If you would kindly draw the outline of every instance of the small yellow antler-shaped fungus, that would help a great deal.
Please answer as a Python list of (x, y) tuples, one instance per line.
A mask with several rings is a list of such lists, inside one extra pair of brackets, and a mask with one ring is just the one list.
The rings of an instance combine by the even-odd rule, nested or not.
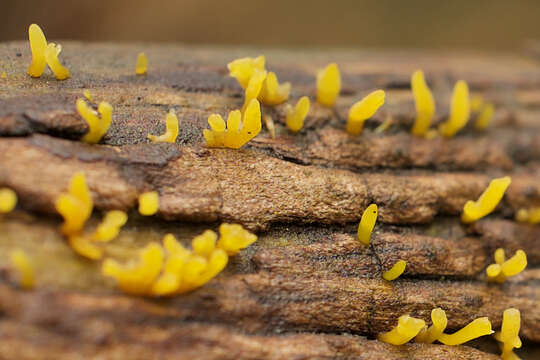
[(45, 53), (45, 58), (47, 63), (52, 71), (55, 75), (58, 80), (64, 80), (70, 77), (70, 73), (68, 69), (61, 64), (58, 58), (58, 56), (62, 50), (62, 45), (57, 45), (53, 43), (48, 43)]
[(143, 52), (142, 52), (138, 54), (136, 65), (136, 74), (139, 75), (145, 75), (147, 71), (147, 66), (148, 62), (146, 54)]
[(505, 281), (507, 277), (515, 276), (520, 273), (526, 268), (527, 264), (527, 260), (526, 253), (522, 250), (517, 250), (513, 257), (505, 261), (505, 254), (504, 249), (500, 248), (495, 251), (495, 264), (492, 264), (487, 267), (486, 272), (487, 275), (490, 280), (496, 281), (501, 283)]
[(108, 211), (102, 222), (98, 226), (96, 231), (91, 238), (96, 241), (108, 242), (115, 238), (118, 234), (122, 226), (124, 226), (127, 221), (128, 217), (126, 213), (122, 211), (118, 210)]
[(58, 80), (63, 80), (69, 78), (70, 76), (69, 70), (62, 65), (58, 60), (58, 56), (61, 51), (61, 46), (53, 43), (47, 44), (47, 42), (44, 34), (40, 27), (36, 24), (31, 24), (28, 31), (29, 35), (29, 40), (32, 53), (32, 61), (27, 71), (28, 74), (33, 77), (39, 77), (42, 75), (46, 65), (48, 64)]
[(175, 112), (172, 108), (166, 116), (166, 132), (159, 136), (148, 134), (148, 138), (153, 142), (166, 142), (173, 143), (175, 142), (179, 132), (179, 123)]
[(385, 92), (382, 90), (377, 90), (372, 92), (356, 103), (350, 108), (346, 129), (349, 134), (354, 135), (359, 135), (362, 131), (365, 120), (373, 116), (380, 107), (384, 104), (385, 98)]
[(0, 188), (0, 214), (5, 213), (11, 212), (15, 207), (17, 203), (17, 197), (16, 193), (12, 190), (8, 188)]
[(297, 132), (301, 130), (303, 126), (306, 117), (309, 111), (310, 107), (310, 100), (306, 95), (299, 99), (299, 100), (294, 108), (291, 105), (287, 104), (286, 111), (286, 125), (289, 130), (293, 132)]
[(475, 122), (475, 128), (479, 130), (483, 130), (487, 128), (491, 123), (494, 113), (494, 106), (491, 104), (487, 104), (482, 110), (478, 116), (478, 117)]
[(406, 261), (402, 260), (398, 260), (392, 267), (392, 268), (385, 272), (384, 272), (382, 276), (384, 280), (390, 281), (394, 280), (400, 276), (405, 270), (406, 266)]
[(252, 99), (244, 113), (242, 122), (242, 113), (238, 110), (230, 111), (227, 121), (227, 125), (225, 128), (225, 122), (221, 116), (217, 114), (213, 114), (207, 119), (212, 130), (206, 129), (202, 132), (209, 147), (224, 147), (236, 149), (240, 148), (256, 136), (260, 131), (262, 127), (260, 105), (256, 99)]
[(317, 76), (317, 102), (325, 106), (330, 107), (334, 105), (336, 99), (340, 92), (341, 86), (341, 78), (339, 69), (337, 63), (331, 63), (324, 68), (318, 71)]
[(61, 194), (56, 201), (55, 205), (57, 210), (64, 218), (64, 222), (61, 228), (63, 235), (75, 235), (80, 233), (83, 228), (85, 223), (91, 215), (93, 207), (93, 202), (88, 187), (87, 187), (84, 173), (80, 172), (73, 175), (69, 187), (69, 192)]
[(450, 108), (450, 118), (439, 126), (439, 132), (446, 137), (452, 137), (467, 124), (470, 116), (470, 105), (468, 85), (465, 81), (461, 80), (456, 83), (453, 91)]
[(520, 209), (516, 214), (516, 220), (520, 222), (527, 222), (531, 224), (536, 224), (540, 223), (540, 207), (535, 207), (537, 208), (524, 209)]
[(10, 255), (11, 264), (18, 274), (18, 282), (20, 287), (27, 290), (33, 289), (35, 286), (35, 271), (30, 259), (25, 252), (19, 249), (15, 249), (17, 250), (12, 251)]
[(443, 333), (446, 328), (447, 324), (447, 318), (444, 310), (440, 308), (434, 308), (431, 313), (432, 325), (428, 328), (423, 328), (421, 332), (415, 337), (415, 342), (428, 343), (432, 343), (437, 340)]
[(261, 91), (266, 78), (267, 74), (266, 70), (255, 69), (251, 77), (245, 90), (245, 99), (244, 104), (241, 111), (245, 111), (246, 107), (250, 104), (251, 101), (258, 98)]
[(151, 191), (140, 194), (138, 199), (139, 205), (138, 209), (140, 214), (144, 216), (149, 216), (153, 215), (158, 212), (159, 206), (159, 194), (155, 191)]
[(86, 102), (82, 99), (78, 99), (76, 105), (77, 110), (80, 115), (87, 123), (89, 127), (89, 132), (83, 136), (82, 141), (92, 144), (98, 143), (108, 130), (112, 121), (112, 111), (113, 109), (111, 105), (105, 102), (101, 102), (98, 107), (98, 111), (101, 116), (101, 119), (94, 110), (86, 104)]
[(401, 345), (406, 343), (416, 336), (425, 326), (425, 321), (420, 319), (413, 318), (408, 315), (402, 315), (398, 320), (398, 325), (394, 328), (386, 333), (380, 334), (377, 338), (381, 341), (395, 345)]
[(290, 93), (291, 85), (288, 81), (282, 84), (279, 84), (276, 74), (273, 72), (269, 72), (266, 77), (259, 94), (258, 99), (260, 102), (266, 105), (277, 105), (282, 103), (288, 99)]
[(425, 81), (424, 74), (421, 70), (416, 70), (411, 77), (411, 86), (415, 102), (416, 112), (416, 118), (412, 129), (412, 133), (417, 136), (425, 136), (432, 122), (433, 117), (435, 113), (435, 104), (433, 96)]
[(100, 260), (103, 255), (102, 249), (97, 246), (90, 241), (82, 235), (77, 234), (73, 235), (68, 235), (68, 242), (71, 248), (79, 255), (92, 260)]
[(443, 333), (436, 339), (440, 342), (446, 345), (459, 345), (479, 337), (493, 333), (489, 319), (485, 317), (480, 318), (476, 319), (458, 331), (450, 335)]
[(501, 200), (506, 190), (511, 182), (511, 178), (507, 176), (502, 178), (493, 179), (487, 188), (476, 201), (469, 200), (465, 204), (461, 218), (464, 223), (471, 223), (487, 215), (492, 212)]
[(503, 317), (501, 331), (494, 334), (495, 339), (501, 343), (501, 351), (502, 349), (501, 357), (506, 360), (519, 359), (513, 351), (513, 348), (521, 348), (522, 343), (519, 337), (520, 323), (520, 310), (513, 308), (508, 308), (503, 313)]
[(229, 63), (227, 66), (230, 72), (230, 76), (236, 78), (238, 82), (242, 87), (242, 88), (246, 89), (255, 69), (264, 70), (265, 66), (265, 57), (261, 55), (256, 58), (249, 58), (249, 57), (237, 59)]
[(377, 218), (378, 212), (378, 208), (376, 204), (370, 204), (363, 213), (358, 228), (358, 237), (359, 241), (365, 245), (369, 245), (372, 231), (375, 225)]
[(257, 236), (244, 229), (241, 225), (235, 224), (229, 224), (223, 223), (219, 229), (220, 233), (220, 237), (216, 247), (223, 249), (228, 255), (235, 255), (241, 250), (247, 247), (253, 243), (257, 240)]

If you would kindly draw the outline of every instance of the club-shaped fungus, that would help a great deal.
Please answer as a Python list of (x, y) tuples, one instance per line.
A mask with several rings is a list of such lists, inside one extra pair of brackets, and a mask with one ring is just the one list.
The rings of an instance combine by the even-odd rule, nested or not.
[(503, 197), (506, 190), (511, 182), (511, 178), (507, 176), (502, 178), (498, 178), (491, 180), (487, 188), (476, 201), (469, 200), (465, 203), (461, 219), (463, 223), (472, 223), (492, 212), (496, 207)]
[(340, 92), (341, 86), (341, 78), (339, 69), (337, 63), (331, 63), (324, 68), (318, 71), (317, 76), (317, 102), (325, 106), (330, 107), (334, 106), (336, 99)]
[(87, 187), (84, 173), (80, 172), (73, 175), (70, 183), (68, 193), (61, 194), (57, 199), (55, 204), (57, 211), (64, 217), (64, 222), (61, 227), (61, 230), (64, 235), (75, 235), (80, 233), (91, 214), (93, 207), (93, 202), (88, 187)]
[(461, 79), (454, 86), (450, 107), (450, 115), (448, 120), (439, 126), (439, 131), (443, 136), (448, 138), (452, 137), (467, 124), (470, 116), (470, 106), (469, 91), (467, 83)]
[(103, 257), (103, 252), (101, 248), (97, 246), (91, 241), (84, 236), (80, 234), (73, 235), (68, 235), (68, 242), (71, 248), (79, 255), (88, 259), (93, 260), (99, 260)]
[(520, 323), (520, 310), (513, 308), (508, 308), (503, 313), (503, 318), (501, 327), (501, 331), (495, 333), (494, 336), (496, 340), (500, 342), (501, 352), (502, 350), (501, 357), (506, 360), (519, 359), (513, 351), (513, 348), (521, 348), (522, 343), (519, 337)]
[(101, 117), (89, 106), (87, 104), (83, 98), (77, 100), (76, 107), (79, 114), (86, 122), (89, 128), (89, 132), (83, 136), (82, 141), (90, 144), (94, 144), (98, 143), (108, 130), (112, 121), (112, 111), (113, 109), (111, 105), (105, 102), (101, 102), (98, 107), (98, 111)]
[(244, 104), (242, 108), (242, 112), (244, 112), (251, 101), (258, 98), (263, 86), (263, 84), (267, 76), (266, 70), (255, 69), (251, 77), (245, 90), (245, 99)]
[(348, 118), (346, 129), (349, 134), (354, 135), (358, 135), (362, 132), (364, 123), (367, 119), (373, 116), (380, 107), (384, 104), (385, 98), (385, 92), (382, 90), (377, 90), (372, 92), (356, 103), (350, 108)]
[(15, 207), (17, 203), (17, 197), (16, 193), (12, 190), (8, 188), (0, 188), (0, 214), (5, 213), (11, 212)]
[(520, 222), (527, 222), (531, 224), (536, 224), (540, 223), (540, 207), (533, 207), (535, 208), (525, 209), (520, 209), (516, 214), (516, 220)]
[(525, 269), (527, 265), (527, 260), (526, 253), (522, 250), (517, 250), (515, 254), (509, 259), (505, 261), (505, 254), (504, 249), (500, 248), (495, 251), (494, 257), (495, 259), (495, 264), (489, 265), (486, 269), (486, 273), (489, 280), (494, 281), (501, 283), (505, 281), (509, 277), (517, 275)]
[(61, 46), (53, 43), (47, 44), (47, 42), (44, 34), (40, 27), (36, 24), (31, 24), (28, 31), (29, 35), (29, 39), (32, 55), (32, 61), (27, 71), (29, 75), (36, 78), (42, 75), (46, 65), (48, 64), (58, 80), (63, 80), (69, 78), (70, 76), (69, 70), (62, 65), (58, 60), (58, 56), (61, 51)]
[(231, 224), (223, 223), (219, 229), (220, 233), (220, 237), (218, 241), (217, 246), (225, 251), (229, 255), (235, 255), (241, 250), (247, 247), (253, 243), (257, 240), (257, 236), (254, 234), (244, 229), (241, 225), (235, 224)]
[(175, 143), (177, 137), (179, 132), (179, 123), (175, 112), (172, 108), (168, 113), (166, 117), (166, 132), (159, 136), (148, 134), (147, 138), (154, 142), (164, 142)]
[(358, 237), (359, 241), (365, 245), (370, 245), (371, 234), (375, 225), (377, 219), (378, 211), (378, 206), (375, 204), (370, 204), (363, 213), (358, 227)]
[(412, 74), (411, 81), (411, 87), (415, 101), (416, 117), (412, 130), (413, 135), (424, 137), (428, 131), (435, 113), (435, 104), (433, 96), (427, 84), (426, 84), (423, 71), (417, 70)]
[(265, 69), (265, 57), (261, 55), (255, 58), (249, 58), (249, 57), (237, 59), (231, 62), (227, 66), (231, 77), (234, 77), (242, 87), (242, 88), (246, 89), (255, 69), (262, 71)]
[(487, 317), (483, 317), (474, 320), (464, 327), (456, 332), (452, 334), (446, 334), (444, 333), (439, 336), (437, 340), (442, 343), (446, 345), (459, 345), (479, 337), (491, 334), (493, 333), (489, 319)]
[(424, 343), (432, 343), (437, 340), (443, 333), (446, 328), (447, 324), (447, 318), (444, 310), (440, 308), (436, 308), (432, 310), (431, 315), (432, 324), (429, 328), (425, 327), (421, 330), (419, 334), (415, 338), (415, 342)]
[(33, 289), (35, 286), (35, 273), (33, 265), (31, 260), (23, 250), (17, 249), (11, 252), (10, 257), (11, 264), (17, 273), (17, 280), (20, 287), (27, 290)]
[(303, 96), (298, 101), (294, 108), (289, 104), (287, 104), (286, 111), (286, 125), (289, 130), (293, 132), (297, 132), (301, 130), (304, 124), (304, 121), (309, 111), (310, 107), (310, 101), (307, 96)]
[(203, 133), (208, 147), (224, 147), (236, 149), (240, 148), (252, 139), (259, 134), (262, 126), (260, 104), (255, 98), (249, 104), (243, 114), (242, 120), (242, 113), (238, 110), (231, 111), (228, 116), (226, 125), (220, 114), (213, 114), (207, 119), (212, 130), (204, 129)]
[(485, 130), (491, 123), (494, 113), (494, 106), (491, 104), (487, 104), (481, 111), (477, 118), (475, 122), (475, 128), (478, 130)]
[(277, 105), (282, 103), (288, 99), (290, 93), (291, 85), (288, 81), (282, 84), (279, 84), (276, 74), (273, 72), (269, 72), (266, 77), (264, 81), (257, 100), (266, 105)]
[(384, 280), (391, 281), (396, 279), (405, 271), (406, 265), (406, 261), (402, 260), (398, 260), (392, 267), (392, 268), (385, 272), (384, 272), (382, 276)]
[(108, 242), (115, 238), (118, 234), (122, 226), (124, 226), (127, 221), (128, 217), (126, 213), (122, 211), (118, 210), (113, 210), (108, 212), (107, 212), (102, 222), (98, 226), (95, 232), (92, 236), (92, 240), (97, 241), (104, 242)]
[(139, 75), (145, 75), (147, 72), (147, 66), (148, 62), (146, 54), (143, 52), (142, 52), (138, 54), (138, 55), (136, 63), (136, 74)]
[(146, 192), (139, 195), (138, 201), (139, 205), (138, 210), (141, 215), (145, 216), (149, 216), (153, 215), (158, 212), (159, 206), (159, 194), (155, 191), (149, 191), (151, 192)]
[(391, 330), (385, 333), (379, 334), (377, 338), (381, 341), (391, 344), (396, 345), (402, 345), (406, 343), (415, 337), (425, 326), (425, 321), (420, 319), (415, 318), (408, 315), (404, 315), (398, 318), (398, 325)]

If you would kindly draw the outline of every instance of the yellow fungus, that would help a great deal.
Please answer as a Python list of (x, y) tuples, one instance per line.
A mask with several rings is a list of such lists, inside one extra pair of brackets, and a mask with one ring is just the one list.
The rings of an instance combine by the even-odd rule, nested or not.
[(523, 345), (519, 337), (520, 323), (520, 310), (513, 308), (508, 308), (503, 313), (503, 317), (501, 331), (495, 333), (494, 336), (497, 341), (501, 342), (501, 351), (502, 349), (501, 357), (504, 359), (514, 359), (519, 358), (513, 352), (513, 348), (519, 348)]
[(347, 123), (347, 132), (352, 135), (358, 135), (362, 132), (364, 121), (373, 116), (380, 107), (384, 104), (385, 98), (385, 92), (382, 90), (377, 90), (372, 92), (356, 103), (350, 108)]
[(99, 260), (102, 258), (103, 254), (102, 250), (82, 235), (68, 235), (68, 242), (71, 248), (78, 254), (89, 259), (94, 260)]
[(153, 142), (166, 142), (173, 143), (175, 142), (179, 132), (179, 123), (175, 112), (172, 108), (166, 116), (166, 132), (159, 136), (148, 134), (148, 138)]
[(149, 216), (153, 215), (158, 211), (159, 207), (159, 194), (155, 191), (151, 191), (140, 194), (138, 199), (139, 205), (138, 209), (140, 214), (145, 216)]
[(516, 220), (520, 222), (527, 222), (531, 224), (536, 224), (540, 223), (540, 207), (534, 207), (536, 208), (524, 209), (520, 209), (516, 214)]
[(244, 229), (241, 225), (235, 224), (228, 224), (224, 223), (219, 227), (220, 233), (220, 237), (217, 244), (217, 247), (222, 249), (229, 255), (235, 255), (241, 250), (247, 247), (257, 240), (257, 236)]
[(504, 249), (498, 248), (495, 253), (495, 258), (496, 264), (492, 264), (486, 269), (486, 273), (489, 279), (499, 282), (504, 282), (508, 276), (509, 277), (514, 276), (520, 273), (526, 268), (527, 264), (527, 260), (526, 253), (522, 250), (517, 250), (515, 254), (509, 259), (505, 261)]
[(112, 121), (112, 106), (105, 102), (101, 102), (98, 107), (98, 111), (101, 116), (100, 118), (95, 111), (90, 107), (86, 103), (83, 99), (78, 99), (76, 103), (76, 107), (79, 114), (87, 123), (89, 127), (89, 132), (83, 136), (82, 141), (92, 144), (98, 143), (108, 130)]
[(7, 76), (6, 72), (2, 72), (0, 76), (0, 78), (5, 79), (7, 78)]
[(291, 105), (287, 104), (286, 111), (286, 125), (289, 130), (293, 132), (297, 132), (301, 130), (304, 124), (304, 121), (309, 111), (310, 107), (310, 99), (306, 96), (302, 96), (293, 109)]
[(40, 27), (36, 24), (31, 24), (28, 31), (30, 44), (32, 55), (32, 61), (27, 71), (28, 74), (33, 77), (40, 77), (45, 69), (46, 63), (45, 53), (47, 48), (47, 42), (44, 34)]
[(256, 69), (263, 71), (265, 67), (265, 57), (262, 55), (256, 58), (249, 58), (249, 57), (237, 59), (229, 63), (227, 66), (230, 72), (230, 76), (235, 78), (242, 87), (242, 88), (246, 89), (251, 78)]
[(252, 99), (245, 111), (242, 118), (242, 113), (238, 110), (230, 111), (227, 121), (226, 127), (225, 122), (221, 116), (217, 114), (213, 114), (207, 119), (212, 130), (206, 129), (203, 132), (208, 147), (224, 147), (236, 149), (240, 148), (256, 136), (260, 131), (262, 126), (261, 117), (260, 104), (256, 99)]
[(17, 197), (16, 193), (12, 190), (8, 188), (0, 188), (0, 214), (3, 213), (7, 213), (12, 211), (15, 207), (17, 203)]
[(91, 92), (88, 90), (84, 90), (83, 92), (83, 96), (90, 102), (94, 101), (93, 100), (93, 98)]
[(383, 123), (380, 124), (374, 131), (374, 133), (379, 134), (384, 132), (388, 130), (393, 123), (393, 120), (391, 116), (388, 116)]
[(251, 77), (245, 90), (245, 99), (244, 104), (242, 110), (244, 112), (246, 108), (254, 98), (255, 99), (258, 98), (263, 86), (263, 84), (267, 76), (266, 70), (255, 69)]
[(378, 208), (376, 204), (370, 204), (363, 213), (358, 228), (358, 237), (359, 241), (365, 245), (369, 245), (372, 231), (375, 225), (377, 218), (378, 212)]
[(28, 290), (35, 288), (35, 272), (31, 260), (23, 250), (17, 249), (11, 252), (10, 257), (11, 263), (13, 268), (17, 271), (18, 275), (18, 283), (21, 288)]
[(478, 116), (478, 117), (475, 122), (475, 128), (479, 130), (483, 130), (487, 128), (490, 124), (492, 120), (494, 113), (494, 106), (491, 104), (487, 104), (482, 110)]
[(139, 75), (145, 75), (147, 72), (147, 64), (148, 62), (147, 57), (145, 53), (142, 52), (138, 54), (138, 55), (136, 63), (136, 74)]
[(501, 200), (506, 190), (511, 182), (511, 178), (507, 176), (502, 178), (493, 179), (487, 188), (476, 201), (469, 200), (465, 204), (461, 218), (464, 223), (471, 223), (487, 215), (492, 212)]
[(472, 112), (480, 112), (482, 108), (484, 105), (484, 101), (482, 96), (480, 95), (475, 95), (471, 97), (470, 108)]
[(448, 120), (439, 126), (439, 132), (446, 137), (452, 137), (467, 124), (470, 116), (470, 105), (468, 85), (465, 81), (461, 80), (456, 83), (453, 91), (450, 108), (450, 115)]
[(325, 106), (330, 107), (334, 105), (336, 99), (340, 92), (341, 86), (341, 81), (340, 72), (337, 63), (331, 63), (317, 73), (317, 102)]
[(276, 137), (275, 126), (274, 122), (271, 116), (270, 116), (266, 114), (262, 116), (262, 120), (264, 121), (265, 125), (268, 130), (270, 134), (273, 139)]
[(88, 187), (87, 187), (84, 173), (80, 172), (72, 175), (68, 193), (61, 194), (56, 201), (55, 205), (58, 212), (63, 216), (64, 220), (61, 228), (63, 235), (74, 235), (80, 233), (83, 228), (85, 223), (91, 215), (93, 207), (93, 202)]
[(413, 318), (408, 315), (402, 315), (398, 320), (398, 325), (394, 328), (386, 333), (380, 334), (377, 338), (381, 341), (395, 345), (401, 345), (406, 343), (416, 336), (422, 329), (425, 325), (425, 321), (420, 319)]
[(291, 85), (288, 81), (282, 84), (279, 84), (276, 74), (273, 72), (269, 72), (266, 77), (263, 83), (262, 87), (258, 96), (258, 100), (262, 103), (266, 105), (275, 105), (280, 104), (287, 100), (290, 93)]
[(58, 80), (64, 80), (70, 77), (70, 73), (68, 69), (59, 62), (58, 56), (62, 50), (62, 45), (57, 45), (53, 43), (49, 43), (46, 48), (45, 55), (46, 61), (52, 71), (55, 75)]
[(432, 310), (431, 315), (432, 325), (428, 328), (424, 327), (416, 337), (414, 342), (428, 343), (432, 343), (437, 340), (443, 333), (446, 328), (447, 324), (447, 319), (446, 314), (444, 310), (440, 308), (436, 308)]
[(483, 317), (474, 320), (470, 323), (458, 331), (454, 333), (449, 335), (444, 333), (439, 336), (437, 340), (442, 343), (446, 345), (459, 345), (479, 337), (491, 334), (493, 332), (491, 328), (491, 323), (487, 317)]
[(96, 232), (92, 235), (92, 239), (96, 241), (106, 242), (110, 241), (115, 238), (118, 234), (122, 226), (124, 226), (128, 218), (126, 213), (122, 211), (118, 210), (108, 211), (102, 222), (98, 226)]
[(415, 101), (416, 113), (416, 118), (412, 129), (412, 133), (417, 136), (425, 136), (432, 122), (433, 117), (435, 113), (435, 102), (432, 94), (424, 79), (424, 73), (420, 70), (416, 70), (411, 77), (411, 87)]
[(392, 267), (392, 268), (385, 272), (384, 272), (382, 276), (384, 280), (390, 281), (394, 280), (400, 276), (405, 270), (406, 266), (406, 261), (402, 260), (398, 260)]

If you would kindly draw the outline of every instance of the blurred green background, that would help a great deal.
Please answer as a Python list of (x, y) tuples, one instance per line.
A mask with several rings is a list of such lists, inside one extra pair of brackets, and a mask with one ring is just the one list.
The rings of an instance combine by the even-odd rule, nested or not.
[(49, 39), (68, 39), (102, 41), (165, 41), (213, 44), (258, 44), (278, 46), (318, 46), (402, 48), (461, 48), (518, 50), (526, 39), (540, 39), (540, 0), (458, 0), (450, 1), (437, 0), (395, 1), (313, 0), (309, 1), (277, 0), (115, 0), (106, 1), (94, 0), (0, 0), (0, 40), (25, 39), (27, 26), (34, 21), (41, 26)]

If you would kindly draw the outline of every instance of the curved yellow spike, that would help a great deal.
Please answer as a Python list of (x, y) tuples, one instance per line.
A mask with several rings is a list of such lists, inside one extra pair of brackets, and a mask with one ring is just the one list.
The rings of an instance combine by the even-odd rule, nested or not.
[(375, 204), (370, 204), (363, 213), (358, 228), (358, 237), (359, 241), (365, 245), (369, 245), (372, 231), (375, 225), (377, 219), (378, 211), (378, 206)]
[(245, 101), (243, 107), (244, 112), (246, 108), (250, 103), (252, 99), (257, 99), (262, 89), (265, 80), (267, 76), (267, 71), (265, 70), (254, 69), (253, 73), (251, 77), (245, 90)]
[(494, 334), (496, 340), (502, 343), (502, 350), (501, 357), (504, 359), (512, 359), (517, 357), (513, 352), (513, 348), (520, 348), (522, 345), (521, 339), (519, 338), (520, 322), (520, 310), (513, 308), (508, 308), (503, 313), (503, 318), (502, 322), (501, 331)]
[(289, 130), (293, 132), (297, 132), (301, 130), (303, 126), (306, 117), (309, 111), (310, 107), (310, 99), (306, 96), (302, 96), (299, 100), (294, 108), (290, 105), (287, 105), (286, 112), (286, 125)]
[(468, 85), (465, 81), (461, 80), (456, 83), (453, 92), (450, 109), (450, 118), (439, 126), (439, 132), (446, 137), (452, 137), (467, 124), (470, 116), (470, 105)]
[(386, 333), (380, 334), (377, 338), (381, 341), (395, 345), (401, 345), (406, 343), (416, 336), (425, 326), (425, 321), (420, 319), (413, 318), (408, 315), (402, 315), (398, 320), (398, 325), (394, 328)]
[(57, 45), (53, 43), (49, 43), (45, 51), (45, 58), (47, 63), (52, 71), (55, 75), (58, 80), (64, 80), (70, 77), (70, 73), (68, 69), (59, 62), (58, 56), (62, 49), (61, 45)]
[(86, 104), (85, 100), (79, 98), (76, 103), (76, 107), (79, 114), (87, 123), (89, 127), (89, 132), (83, 136), (82, 141), (92, 144), (98, 143), (108, 130), (112, 121), (112, 106), (105, 102), (101, 102), (98, 107), (98, 111), (101, 116), (101, 119), (93, 109)]
[(341, 86), (341, 78), (339, 69), (337, 63), (331, 63), (317, 73), (317, 102), (325, 106), (330, 107), (334, 105), (336, 99), (340, 92)]
[(247, 247), (253, 243), (257, 240), (257, 236), (244, 229), (241, 225), (235, 224), (230, 224), (224, 223), (219, 227), (220, 235), (219, 239), (216, 247), (223, 249), (228, 255), (235, 255), (241, 250)]
[(501, 267), (501, 271), (503, 275), (507, 277), (514, 276), (522, 272), (526, 268), (527, 264), (527, 260), (526, 253), (522, 250), (517, 250), (515, 254), (509, 259), (504, 262)]
[(432, 122), (433, 117), (435, 113), (435, 102), (432, 94), (424, 79), (424, 73), (420, 70), (416, 70), (411, 77), (411, 87), (415, 101), (416, 113), (416, 118), (412, 129), (412, 133), (417, 136), (425, 136)]
[(242, 123), (242, 115), (241, 111), (237, 110), (233, 110), (235, 111), (230, 111), (227, 120), (227, 132), (231, 134), (236, 134), (240, 131)]
[(497, 264), (490, 264), (486, 269), (486, 273), (489, 279), (490, 278), (494, 278), (498, 277), (501, 273), (501, 265)]
[(290, 93), (291, 85), (288, 81), (282, 84), (279, 84), (276, 74), (273, 72), (269, 72), (266, 77), (265, 81), (264, 81), (260, 92), (258, 98), (260, 102), (266, 105), (277, 105), (282, 103), (288, 99)]
[(128, 217), (126, 213), (122, 211), (118, 210), (114, 210), (107, 212), (102, 222), (98, 226), (95, 233), (92, 236), (92, 240), (104, 242), (108, 242), (115, 238), (118, 234), (122, 226), (124, 226), (127, 221)]
[(16, 249), (11, 252), (10, 255), (11, 264), (18, 274), (18, 283), (21, 288), (28, 290), (35, 288), (35, 272), (34, 267), (31, 260), (24, 251), (20, 249)]
[(491, 123), (494, 113), (494, 106), (491, 104), (487, 104), (483, 109), (479, 115), (475, 122), (475, 128), (479, 130), (485, 130)]
[(148, 62), (146, 54), (142, 52), (138, 54), (138, 55), (136, 63), (136, 74), (139, 75), (144, 75), (148, 72), (147, 71)]
[(406, 261), (402, 260), (398, 260), (392, 267), (392, 268), (387, 271), (383, 273), (382, 278), (388, 281), (392, 281), (396, 279), (405, 271), (406, 265)]
[(229, 74), (230, 76), (235, 78), (242, 87), (242, 88), (246, 89), (255, 69), (264, 70), (265, 66), (265, 57), (261, 55), (256, 58), (251, 58), (247, 57), (234, 60), (227, 65), (230, 73)]
[(446, 345), (459, 345), (479, 337), (491, 334), (493, 333), (489, 319), (487, 317), (484, 317), (476, 319), (458, 331), (450, 335), (444, 333), (439, 336), (438, 341)]
[(55, 204), (57, 211), (64, 217), (64, 222), (62, 225), (61, 230), (64, 235), (72, 235), (79, 234), (83, 228), (85, 223), (91, 215), (93, 207), (93, 202), (88, 187), (87, 187), (84, 173), (78, 172), (72, 176), (69, 188), (69, 192), (61, 194), (57, 199)]
[(0, 188), (0, 214), (3, 213), (7, 213), (12, 211), (15, 207), (17, 203), (17, 197), (16, 193), (12, 190), (8, 188)]
[(172, 108), (166, 116), (166, 132), (159, 136), (148, 134), (147, 137), (154, 143), (158, 142), (162, 142), (175, 143), (177, 137), (179, 132), (179, 123), (175, 112)]
[(150, 216), (156, 214), (159, 209), (159, 194), (155, 191), (151, 191), (140, 194), (138, 199), (139, 205), (138, 209), (140, 214), (144, 216)]
[(27, 71), (28, 74), (32, 77), (40, 77), (44, 70), (47, 62), (46, 59), (45, 54), (47, 47), (47, 42), (44, 34), (40, 27), (36, 24), (31, 24), (28, 30), (29, 38), (30, 45), (32, 54), (32, 61)]
[(78, 254), (91, 260), (99, 260), (102, 258), (103, 254), (102, 250), (84, 237), (80, 235), (70, 235), (68, 238), (68, 242), (72, 249)]
[(431, 313), (432, 325), (428, 328), (423, 328), (421, 332), (415, 337), (415, 342), (428, 343), (432, 343), (438, 339), (440, 335), (442, 335), (447, 325), (447, 318), (444, 310), (440, 308), (434, 308)]
[(467, 223), (471, 223), (487, 215), (492, 212), (501, 200), (506, 190), (511, 182), (511, 178), (507, 176), (505, 177), (491, 180), (488, 188), (484, 191), (476, 202), (470, 200), (465, 204), (461, 218), (462, 222)]
[(385, 98), (385, 92), (382, 90), (377, 90), (372, 92), (356, 103), (350, 108), (346, 129), (349, 134), (354, 135), (358, 135), (362, 132), (364, 121), (373, 116), (380, 107), (384, 104)]

